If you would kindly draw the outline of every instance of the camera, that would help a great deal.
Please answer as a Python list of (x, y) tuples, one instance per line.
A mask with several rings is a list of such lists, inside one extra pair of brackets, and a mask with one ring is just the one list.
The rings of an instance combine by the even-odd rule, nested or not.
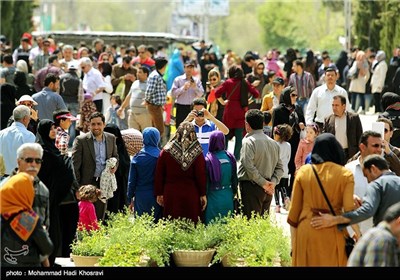
[(192, 76), (190, 79), (191, 84), (192, 83), (196, 83), (195, 82), (193, 78)]
[(204, 117), (204, 112), (202, 111), (197, 111), (196, 113), (197, 117)]

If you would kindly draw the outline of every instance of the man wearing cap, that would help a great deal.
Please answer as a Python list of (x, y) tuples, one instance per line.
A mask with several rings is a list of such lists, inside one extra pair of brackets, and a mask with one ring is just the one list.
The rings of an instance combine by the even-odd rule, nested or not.
[(180, 123), (184, 121), (187, 116), (191, 111), (191, 106), (194, 99), (200, 97), (204, 94), (204, 90), (201, 82), (198, 78), (193, 76), (193, 73), (195, 65), (193, 61), (191, 60), (185, 62), (184, 69), (185, 73), (175, 78), (171, 90), (171, 94), (174, 99), (175, 97), (176, 115), (176, 127), (180, 126)]
[[(68, 109), (72, 115), (76, 116), (79, 112), (83, 105), (84, 98), (84, 94), (82, 81), (78, 75), (77, 71), (78, 69), (78, 63), (72, 62), (68, 66), (68, 72), (60, 76), (60, 82), (59, 93)], [(70, 139), (68, 145), (71, 148), (76, 135), (76, 122), (72, 122), (72, 125), (69, 126), (69, 131)]]
[[(341, 95), (345, 96), (346, 100), (346, 110), (351, 113), (351, 108), (347, 92), (346, 90), (336, 84), (336, 80), (338, 79), (338, 74), (336, 68), (328, 67), (325, 71), (325, 84), (323, 84), (314, 89), (311, 95), (308, 105), (306, 109), (305, 120), (307, 125), (312, 123), (315, 121), (319, 126), (320, 131), (322, 131), (325, 118), (333, 113), (332, 104), (333, 97), (336, 95)], [(317, 114), (314, 121), (314, 116), (315, 112)]]
[[(36, 135), (38, 123), (39, 123), (38, 113), (37, 110), (33, 109), (33, 106), (37, 106), (39, 104), (38, 103), (34, 101), (32, 97), (28, 95), (23, 95), (16, 103), (17, 107), (19, 105), (24, 105), (30, 108), (31, 113), (30, 118), (29, 125), (28, 123), (27, 129), (33, 133), (35, 135)], [(8, 121), (7, 127), (11, 126), (14, 121), (14, 120), (13, 116), (11, 116)]]
[[(284, 83), (285, 85), (283, 78), (279, 77), (277, 77), (272, 81), (273, 91), (264, 96), (263, 99), (261, 109), (260, 109), (262, 112), (267, 111), (272, 115), (274, 107), (275, 108), (279, 106), (281, 94), (284, 88)], [(267, 125), (267, 131), (272, 131), (272, 119)]]
[(70, 136), (67, 132), (71, 125), (71, 124), (77, 120), (77, 118), (72, 115), (69, 110), (58, 110), (53, 113), (53, 119), (55, 123), (57, 130), (55, 142), (55, 146), (59, 149), (61, 154), (64, 155), (68, 155), (68, 148), (70, 140)]

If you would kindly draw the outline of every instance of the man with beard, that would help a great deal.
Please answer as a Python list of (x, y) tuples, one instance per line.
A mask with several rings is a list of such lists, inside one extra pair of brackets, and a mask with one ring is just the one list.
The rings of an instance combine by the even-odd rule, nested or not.
[[(104, 132), (105, 122), (105, 116), (97, 111), (90, 116), (90, 130), (88, 133), (78, 136), (75, 138), (72, 150), (72, 157), (76, 178), (80, 186), (90, 184), (100, 188), (100, 176), (106, 166), (106, 160), (114, 156), (118, 161), (119, 159), (116, 143), (116, 139), (114, 135), (110, 133)], [(98, 199), (94, 204), (95, 205), (96, 215), (99, 220), (104, 220), (107, 204), (107, 200), (105, 203)], [(117, 171), (118, 164), (110, 170), (113, 174)]]

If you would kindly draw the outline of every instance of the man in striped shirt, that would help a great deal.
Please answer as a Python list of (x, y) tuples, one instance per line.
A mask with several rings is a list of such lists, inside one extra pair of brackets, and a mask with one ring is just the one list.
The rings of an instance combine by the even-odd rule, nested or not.
[(303, 62), (299, 60), (294, 60), (292, 68), (293, 72), (290, 76), (288, 85), (296, 88), (298, 95), (297, 103), (301, 106), (305, 116), (306, 108), (313, 90), (316, 86), (313, 76), (308, 72), (304, 70), (304, 66)]

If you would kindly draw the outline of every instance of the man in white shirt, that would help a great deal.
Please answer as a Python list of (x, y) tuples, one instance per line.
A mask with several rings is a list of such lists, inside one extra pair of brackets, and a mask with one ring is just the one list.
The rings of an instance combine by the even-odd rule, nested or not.
[[(338, 74), (335, 68), (329, 67), (325, 71), (325, 79), (326, 83), (314, 89), (311, 95), (306, 111), (305, 120), (307, 125), (314, 122), (318, 124), (321, 132), (323, 129), (323, 125), (325, 117), (329, 116), (333, 113), (332, 106), (332, 100), (335, 95), (342, 95), (346, 97), (346, 110), (351, 113), (351, 107), (346, 90), (336, 84), (336, 80), (338, 79)], [(313, 121), (315, 112), (316, 114), (315, 121)]]
[(90, 93), (92, 96), (98, 112), (102, 112), (103, 102), (103, 92), (107, 86), (100, 71), (94, 68), (92, 62), (89, 57), (83, 57), (80, 62), (80, 66), (84, 74), (83, 82), (82, 83), (85, 93)]
[[(368, 181), (363, 173), (361, 164), (366, 156), (373, 154), (382, 155), (382, 139), (381, 134), (374, 131), (368, 130), (361, 135), (359, 147), (360, 151), (360, 156), (356, 159), (350, 162), (345, 165), (345, 167), (353, 172), (355, 185), (354, 186), (354, 194), (360, 198), (364, 197), (368, 186)], [(373, 226), (372, 217), (359, 224), (361, 232), (364, 233)]]

